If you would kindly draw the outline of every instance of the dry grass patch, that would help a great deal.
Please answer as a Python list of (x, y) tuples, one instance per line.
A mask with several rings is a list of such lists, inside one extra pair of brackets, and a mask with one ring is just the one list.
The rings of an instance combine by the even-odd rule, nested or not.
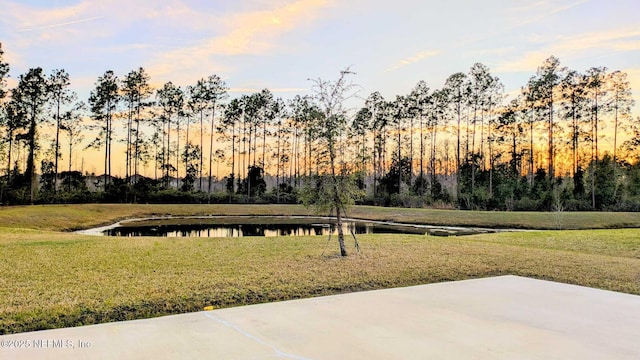
[(42, 231), (23, 234), (0, 228), (0, 252), (4, 255), (0, 267), (0, 334), (147, 317), (202, 310), (204, 306), (222, 307), (357, 291), (508, 274), (521, 275), (636, 294), (640, 294), (640, 260), (637, 255), (640, 239), (636, 230), (619, 230), (614, 233), (623, 240), (619, 244), (605, 232), (543, 232), (492, 234), (453, 238), (444, 238), (414, 235), (370, 235), (358, 237), (363, 252), (341, 259), (334, 250), (338, 247), (332, 242), (325, 256), (321, 255), (327, 239), (320, 237), (217, 239), (193, 238), (102, 238)]

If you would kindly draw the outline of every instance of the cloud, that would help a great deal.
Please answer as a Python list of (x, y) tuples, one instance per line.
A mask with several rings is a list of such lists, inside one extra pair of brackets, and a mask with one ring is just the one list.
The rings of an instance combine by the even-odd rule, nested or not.
[(475, 56), (494, 55), (504, 56), (506, 54), (514, 51), (516, 48), (512, 46), (508, 46), (510, 47), (505, 47), (485, 49), (478, 50), (469, 52), (469, 54), (471, 54)]
[(640, 47), (640, 29), (634, 28), (609, 30), (609, 31), (585, 33), (572, 36), (560, 37), (557, 49), (576, 51), (598, 48), (605, 49), (615, 49), (622, 45), (621, 49), (628, 48), (634, 50)]
[[(514, 18), (524, 19), (518, 23), (518, 27), (538, 22), (556, 14), (566, 11), (584, 4), (591, 0), (579, 0), (568, 3), (564, 3), (556, 1), (547, 0), (543, 0), (523, 5), (512, 7), (509, 11)], [(530, 15), (535, 14), (534, 17)]]
[[(76, 44), (83, 41), (88, 42), (93, 42), (97, 39), (113, 37), (128, 30), (144, 21), (151, 21), (166, 28), (200, 28), (211, 27), (211, 16), (205, 13), (199, 13), (189, 7), (181, 0), (170, 0), (159, 2), (139, 2), (127, 0), (105, 0), (98, 2), (90, 0), (83, 0), (73, 5), (54, 7), (43, 5), (34, 6), (6, 0), (3, 5), (3, 29), (16, 45), (25, 48), (43, 43)], [(101, 20), (100, 26), (89, 26), (85, 23)], [(135, 32), (127, 35), (135, 36)]]
[(24, 67), (25, 63), (23, 57), (14, 47), (10, 46), (6, 46), (6, 43), (2, 43), (2, 48), (4, 52), (4, 61), (10, 64), (10, 70), (13, 72), (14, 67)]
[(535, 70), (548, 57), (553, 54), (561, 58), (567, 56), (572, 57), (583, 56), (587, 51), (597, 50), (608, 52), (628, 52), (640, 50), (640, 30), (634, 27), (632, 28), (617, 29), (597, 32), (590, 32), (567, 36), (558, 36), (545, 42), (541, 40), (537, 50), (525, 52), (519, 59), (509, 59), (497, 65), (496, 71), (501, 72), (530, 72)]
[(96, 17), (91, 17), (89, 18), (76, 20), (67, 22), (50, 25), (41, 26), (37, 27), (29, 28), (18, 30), (18, 32), (27, 32), (41, 30), (45, 30), (54, 28), (59, 27), (67, 26), (81, 23), (93, 21), (104, 18), (103, 16), (98, 16)]
[[(72, 28), (68, 26), (96, 20), (102, 17), (86, 1), (70, 6), (55, 8), (47, 8), (31, 6), (15, 2), (7, 1), (3, 6), (3, 19), (5, 22), (4, 29), (9, 37), (23, 47), (45, 41), (62, 39), (71, 34)], [(59, 28), (58, 31), (43, 31), (55, 28)]]
[[(153, 78), (160, 77), (160, 82), (170, 79), (177, 83), (191, 82), (203, 76), (202, 69), (209, 73), (231, 73), (236, 66), (234, 57), (261, 56), (282, 52), (295, 51), (295, 47), (288, 47), (282, 40), (283, 35), (312, 25), (324, 17), (328, 8), (337, 3), (336, 0), (279, 0), (275, 1), (245, 0), (231, 4), (215, 4), (197, 5), (187, 0), (168, 0), (160, 2), (143, 2), (127, 0), (105, 0), (98, 2), (90, 0), (81, 0), (73, 5), (57, 6), (45, 3), (34, 6), (13, 1), (3, 1), (3, 22), (0, 26), (4, 38), (7, 57), (11, 62), (14, 69), (30, 67), (28, 54), (42, 54), (42, 49), (50, 46), (63, 47), (67, 50), (59, 57), (79, 52), (100, 60), (119, 55), (136, 62), (135, 66), (143, 65)], [(138, 63), (138, 58), (145, 58), (144, 63)], [(154, 31), (139, 31), (144, 27)], [(58, 60), (48, 57), (52, 62)]]
[(91, 12), (91, 4), (86, 1), (78, 3), (74, 5), (56, 8), (46, 8), (26, 5), (18, 2), (6, 1), (3, 5), (3, 15), (9, 23), (10, 27), (14, 29), (37, 28), (52, 24), (62, 23), (71, 19), (86, 18), (85, 14)]
[(223, 36), (211, 40), (208, 45), (219, 54), (231, 55), (244, 54), (260, 54), (273, 48), (275, 37), (309, 23), (317, 19), (319, 15), (319, 10), (328, 5), (330, 1), (324, 0), (299, 0), (268, 10), (242, 13), (232, 16), (224, 21), (227, 33)]
[(412, 56), (403, 59), (387, 69), (386, 72), (394, 71), (406, 66), (419, 62), (427, 58), (433, 57), (439, 54), (439, 51), (421, 51)]
[(532, 51), (526, 52), (518, 59), (506, 60), (500, 63), (496, 66), (495, 71), (499, 73), (522, 72), (531, 72), (536, 70), (543, 62), (547, 58), (551, 55), (556, 55), (550, 50), (548, 51)]
[(282, 35), (311, 24), (321, 18), (323, 10), (332, 3), (328, 0), (298, 0), (287, 2), (273, 8), (256, 11), (248, 11), (228, 14), (218, 22), (221, 30), (189, 45), (168, 51), (159, 55), (151, 62), (150, 71), (161, 76), (179, 73), (184, 77), (191, 78), (202, 76), (202, 74), (188, 74), (195, 70), (199, 71), (203, 68), (207, 68), (214, 72), (231, 71), (231, 67), (222, 65), (221, 59), (236, 56), (256, 56), (267, 55), (284, 47), (278, 42)]

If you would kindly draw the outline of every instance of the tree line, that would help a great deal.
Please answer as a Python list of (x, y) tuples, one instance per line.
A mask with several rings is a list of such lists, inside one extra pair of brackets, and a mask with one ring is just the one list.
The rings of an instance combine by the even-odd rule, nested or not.
[[(580, 72), (566, 68), (553, 56), (545, 60), (518, 93), (508, 100), (501, 81), (483, 63), (474, 64), (468, 72), (450, 75), (440, 89), (431, 89), (425, 81), (419, 81), (409, 93), (386, 99), (378, 92), (370, 93), (355, 110), (346, 109), (344, 104), (357, 102), (358, 95), (345, 79), (352, 73), (345, 69), (337, 83), (315, 80), (312, 94), (283, 100), (267, 89), (230, 99), (225, 81), (213, 74), (183, 88), (169, 81), (155, 90), (144, 67), (120, 76), (109, 70), (97, 78), (87, 100), (82, 102), (71, 89), (70, 75), (62, 68), (47, 73), (38, 66), (17, 77), (17, 86), (8, 90), (5, 80), (10, 70), (0, 51), (0, 116), (2, 175), (0, 182), (0, 200), (3, 204), (93, 201), (127, 202), (172, 201), (216, 202), (225, 201), (299, 202), (314, 196), (336, 197), (336, 189), (361, 203), (402, 206), (439, 206), (469, 209), (544, 210), (638, 209), (640, 205), (640, 171), (637, 160), (640, 141), (640, 119), (631, 115), (633, 103), (627, 74), (597, 66)], [(88, 148), (99, 150), (105, 156), (98, 175), (90, 178), (72, 166), (73, 155)], [(114, 172), (113, 158), (125, 168)], [(154, 174), (142, 176), (143, 166)], [(331, 175), (331, 181), (320, 180), (323, 175)]]

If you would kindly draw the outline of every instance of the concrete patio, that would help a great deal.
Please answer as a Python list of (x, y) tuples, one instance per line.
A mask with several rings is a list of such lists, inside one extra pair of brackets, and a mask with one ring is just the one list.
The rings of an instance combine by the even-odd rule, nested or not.
[(612, 292), (513, 276), (498, 277), (356, 293), (208, 311), (150, 319), (0, 336), (0, 359), (334, 359), (640, 359), (640, 296)]

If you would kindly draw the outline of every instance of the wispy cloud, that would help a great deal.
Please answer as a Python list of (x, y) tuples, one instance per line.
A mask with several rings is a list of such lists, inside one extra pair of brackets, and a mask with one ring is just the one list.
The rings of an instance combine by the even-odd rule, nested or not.
[[(35, 6), (14, 1), (3, 1), (3, 22), (2, 27), (17, 45), (24, 48), (44, 43), (69, 43), (76, 44), (82, 41), (94, 42), (96, 38), (100, 39), (115, 36), (145, 21), (152, 21), (159, 25), (158, 29), (169, 28), (185, 29), (204, 28), (211, 28), (214, 22), (209, 14), (197, 12), (185, 4), (183, 0), (168, 0), (154, 3), (125, 0), (106, 0), (98, 2), (90, 0), (82, 0), (73, 5), (52, 7), (50, 3)], [(103, 19), (99, 26), (73, 26), (92, 22)], [(129, 35), (134, 37), (135, 33)]]
[(227, 30), (224, 35), (210, 40), (207, 45), (219, 54), (231, 55), (263, 53), (273, 48), (276, 43), (277, 36), (305, 25), (317, 19), (320, 15), (319, 10), (328, 5), (331, 1), (323, 0), (297, 0), (272, 9), (254, 12), (248, 12), (236, 14), (223, 21)]
[(553, 54), (561, 58), (564, 56), (578, 56), (593, 50), (599, 50), (605, 52), (625, 52), (637, 51), (640, 47), (640, 30), (634, 27), (632, 28), (617, 29), (597, 32), (591, 32), (567, 36), (560, 36), (552, 38), (546, 41), (539, 41), (538, 50), (525, 52), (520, 58), (512, 59), (507, 59), (498, 65), (496, 71), (503, 72), (530, 72), (538, 67), (544, 59)]
[(496, 55), (503, 56), (509, 53), (514, 51), (516, 49), (513, 45), (508, 47), (493, 48), (487, 49), (483, 49), (469, 52), (469, 54), (476, 56), (491, 55)]
[(3, 31), (6, 42), (10, 44), (12, 49), (23, 53), (27, 53), (38, 47), (54, 44), (61, 46), (77, 43), (87, 39), (101, 38), (109, 34), (107, 23), (100, 26), (90, 26), (91, 23), (104, 18), (97, 6), (92, 6), (86, 1), (70, 6), (51, 8), (40, 6), (33, 6), (5, 0), (3, 4), (3, 23), (0, 27)]
[(8, 21), (10, 26), (17, 30), (41, 27), (46, 25), (62, 23), (71, 19), (87, 18), (86, 14), (91, 12), (91, 4), (85, 0), (73, 5), (53, 8), (43, 6), (33, 6), (14, 1), (5, 1), (3, 4), (3, 16), (5, 21)]
[[(591, 0), (580, 0), (569, 2), (547, 0), (543, 0), (527, 4), (513, 7), (510, 9), (510, 13), (514, 16), (523, 20), (519, 22), (518, 26), (526, 25), (538, 22), (553, 15), (567, 11), (584, 4)], [(523, 14), (529, 15), (523, 18)]]
[[(8, 36), (4, 40), (12, 45), (5, 50), (15, 65), (21, 64), (19, 54), (29, 54), (33, 49), (54, 44), (95, 56), (99, 53), (102, 58), (123, 54), (132, 58), (133, 51), (146, 61), (131, 66), (144, 66), (152, 77), (160, 76), (163, 81), (170, 77), (176, 82), (192, 81), (202, 76), (203, 68), (208, 73), (230, 73), (235, 66), (231, 58), (239, 56), (260, 56), (272, 54), (276, 51), (285, 52), (295, 52), (296, 48), (283, 43), (281, 36), (314, 24), (326, 14), (329, 7), (337, 4), (336, 0), (290, 0), (264, 1), (257, 5), (255, 1), (243, 2), (229, 6), (221, 6), (213, 11), (201, 11), (193, 2), (186, 0), (168, 0), (160, 2), (140, 2), (128, 0), (108, 0), (97, 2), (90, 0), (82, 0), (70, 6), (30, 5), (11, 0), (3, 1), (3, 23), (0, 27)], [(155, 28), (154, 32), (139, 32), (141, 26)], [(99, 26), (91, 24), (99, 20)], [(122, 44), (122, 38), (129, 44)], [(26, 68), (32, 64), (23, 64)]]
[(54, 28), (67, 26), (81, 23), (93, 21), (98, 20), (104, 18), (103, 16), (96, 16), (98, 17), (93, 17), (71, 21), (55, 24), (42, 26), (34, 27), (23, 29), (18, 30), (18, 32), (28, 32), (32, 31), (45, 30)]
[(387, 69), (386, 72), (394, 71), (406, 66), (419, 62), (427, 58), (433, 57), (439, 54), (439, 51), (421, 51), (412, 56), (404, 58), (392, 66)]
[(312, 24), (322, 17), (322, 10), (333, 2), (328, 0), (298, 0), (287, 2), (271, 9), (256, 11), (249, 11), (230, 14), (220, 21), (222, 28), (219, 32), (187, 46), (168, 51), (156, 57), (151, 64), (151, 72), (161, 75), (180, 73), (184, 77), (195, 77), (190, 72), (204, 68), (208, 68), (212, 71), (230, 71), (229, 65), (224, 66), (219, 59), (231, 56), (255, 56), (266, 55), (276, 50), (282, 50), (283, 45), (279, 45), (279, 40), (282, 35)]
[(526, 52), (518, 58), (512, 59), (507, 59), (497, 64), (495, 71), (500, 73), (519, 72), (531, 72), (536, 70), (543, 62), (547, 58), (551, 55), (558, 55), (550, 49), (549, 50), (533, 51), (528, 51)]

